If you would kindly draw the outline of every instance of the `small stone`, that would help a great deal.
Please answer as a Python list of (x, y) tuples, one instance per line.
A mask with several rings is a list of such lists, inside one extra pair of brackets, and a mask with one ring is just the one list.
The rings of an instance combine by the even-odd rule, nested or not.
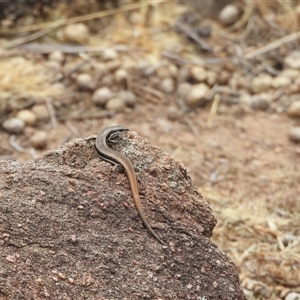
[(285, 77), (281, 75), (282, 76), (278, 76), (274, 78), (272, 82), (272, 86), (275, 88), (281, 88), (289, 86), (291, 83), (291, 79), (287, 77)]
[(293, 292), (289, 292), (291, 293), (288, 293), (284, 300), (300, 300), (300, 293)]
[(177, 108), (179, 107), (174, 106), (170, 106), (169, 108), (168, 106), (167, 113), (168, 119), (173, 121), (177, 120), (182, 116), (182, 112)]
[(270, 107), (271, 101), (271, 96), (268, 94), (261, 94), (257, 95), (254, 95), (251, 100), (251, 107), (258, 110), (266, 110)]
[(185, 102), (187, 106), (195, 106), (199, 105), (206, 100), (205, 97), (209, 90), (209, 88), (206, 84), (202, 83), (196, 85), (194, 85), (188, 93), (185, 98)]
[(188, 93), (191, 90), (192, 86), (190, 83), (186, 82), (183, 82), (179, 84), (178, 87), (178, 93), (181, 97), (185, 97)]
[(261, 74), (254, 78), (253, 78), (251, 86), (252, 91), (257, 94), (268, 90), (271, 87), (273, 78), (270, 75), (266, 74)]
[(26, 125), (33, 126), (35, 125), (37, 121), (37, 117), (35, 113), (34, 113), (30, 110), (22, 110), (17, 113), (16, 118), (22, 120)]
[(238, 20), (240, 15), (240, 11), (238, 7), (236, 5), (230, 4), (228, 5), (226, 5), (221, 11), (219, 15), (219, 20), (222, 25), (226, 26), (230, 25), (234, 23)]
[(217, 82), (218, 76), (215, 72), (211, 71), (207, 71), (207, 76), (206, 81), (209, 86), (212, 86), (216, 84)]
[(83, 44), (88, 41), (89, 36), (89, 32), (88, 28), (85, 24), (81, 23), (76, 23), (78, 24), (70, 24), (65, 27), (63, 32), (63, 36), (67, 41), (81, 43), (79, 44)]
[(47, 142), (48, 136), (46, 132), (42, 131), (37, 131), (31, 136), (30, 140), (33, 147), (37, 149), (42, 149), (46, 148), (47, 144)]
[(2, 124), (3, 129), (9, 133), (19, 133), (23, 132), (25, 125), (24, 121), (17, 118), (13, 118), (5, 120)]
[(300, 51), (294, 51), (289, 54), (289, 55), (284, 58), (284, 63), (285, 63), (287, 67), (294, 69), (300, 69)]
[(36, 115), (38, 120), (44, 121), (48, 121), (49, 119), (49, 112), (46, 106), (47, 105), (41, 104), (36, 104), (38, 105), (34, 105), (31, 110)]
[(93, 103), (98, 106), (104, 106), (107, 102), (107, 101), (111, 99), (114, 95), (110, 89), (106, 87), (104, 87), (97, 89), (94, 93), (92, 99)]
[(128, 78), (128, 74), (126, 70), (124, 69), (119, 69), (115, 72), (114, 77), (116, 82), (119, 83), (126, 83)]
[(130, 107), (134, 107), (136, 103), (136, 97), (134, 93), (130, 91), (121, 91), (119, 94), (119, 98), (123, 99), (127, 106)]
[(282, 71), (280, 75), (281, 76), (287, 77), (288, 78), (292, 80), (299, 78), (300, 74), (299, 70), (293, 69), (286, 69)]
[(111, 110), (119, 112), (124, 111), (124, 110), (126, 107), (125, 101), (122, 99), (118, 97), (116, 97), (109, 100), (108, 101), (105, 106), (107, 110)]
[(140, 26), (144, 24), (145, 20), (145, 19), (144, 15), (136, 11), (132, 11), (134, 12), (131, 12), (130, 17), (129, 16), (130, 22), (134, 25), (138, 25)]
[(105, 49), (102, 54), (102, 58), (107, 61), (110, 60), (116, 60), (118, 57), (118, 52), (116, 50), (109, 48), (107, 49)]
[(91, 75), (86, 73), (81, 73), (83, 74), (79, 74), (76, 78), (76, 81), (79, 87), (80, 88), (86, 90), (93, 90), (95, 85), (93, 79)]
[(57, 50), (55, 50), (51, 52), (48, 57), (48, 60), (57, 62), (61, 65), (65, 60), (65, 55), (61, 52), (63, 51)]
[(172, 93), (174, 91), (175, 87), (175, 83), (174, 79), (170, 77), (167, 77), (163, 79), (160, 84), (160, 90), (168, 94)]
[(288, 134), (289, 140), (293, 142), (298, 143), (300, 142), (300, 126), (296, 127), (293, 127), (289, 128)]
[(291, 117), (300, 117), (300, 100), (292, 102), (287, 111), (288, 115)]
[(121, 63), (121, 62), (117, 60), (112, 60), (114, 61), (110, 61), (105, 64), (105, 66), (107, 70), (107, 71), (111, 72), (115, 72), (119, 67), (120, 69)]
[(61, 68), (61, 64), (56, 61), (48, 60), (50, 61), (46, 61), (44, 64), (45, 67), (50, 70), (55, 71), (58, 73), (59, 71), (60, 73)]
[(190, 71), (191, 73), (192, 78), (197, 82), (204, 82), (206, 80), (207, 76), (207, 72), (204, 68), (197, 66), (193, 67), (192, 67)]

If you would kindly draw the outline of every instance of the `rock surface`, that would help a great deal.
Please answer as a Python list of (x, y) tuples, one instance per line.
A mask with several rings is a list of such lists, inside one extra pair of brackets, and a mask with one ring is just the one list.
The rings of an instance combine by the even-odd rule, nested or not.
[(22, 164), (14, 161), (2, 162), (0, 170), (0, 246), (1, 250), (0, 269), (0, 299), (176, 299), (246, 299), (240, 285), (236, 268), (229, 258), (209, 240), (216, 222), (208, 204), (196, 190), (184, 166), (167, 155), (144, 139), (131, 132), (119, 137), (111, 147), (129, 157), (140, 170), (140, 193), (146, 215), (155, 232), (165, 242), (166, 246), (161, 245), (149, 235), (138, 216), (134, 206), (127, 178), (121, 167), (114, 171), (112, 166), (98, 157), (94, 147), (94, 140), (78, 139), (64, 145), (61, 149), (47, 152), (35, 160)]

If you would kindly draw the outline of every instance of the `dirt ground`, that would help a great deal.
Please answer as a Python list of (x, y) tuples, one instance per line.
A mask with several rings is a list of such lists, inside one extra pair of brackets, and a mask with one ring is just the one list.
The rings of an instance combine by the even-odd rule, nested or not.
[[(35, 113), (37, 120), (31, 124), (25, 116), (25, 127), (21, 133), (15, 133), (1, 128), (0, 158), (26, 161), (46, 150), (53, 149), (74, 138), (96, 134), (102, 128), (110, 125), (121, 124), (144, 137), (184, 164), (198, 189), (210, 205), (218, 221), (212, 239), (234, 262), (238, 268), (242, 286), (249, 299), (295, 299), (286, 297), (293, 292), (300, 294), (300, 217), (300, 146), (289, 139), (288, 134), (290, 127), (299, 124), (299, 118), (291, 118), (287, 112), (292, 102), (297, 101), (300, 90), (297, 80), (297, 73), (290, 84), (277, 86), (271, 84), (258, 92), (254, 86), (254, 79), (263, 73), (275, 79), (285, 70), (292, 69), (284, 59), (297, 49), (299, 41), (293, 40), (287, 45), (280, 39), (297, 31), (299, 7), (296, 2), (251, 5), (246, 1), (233, 4), (242, 9), (243, 15), (228, 27), (220, 25), (220, 21), (215, 16), (222, 8), (218, 3), (208, 8), (211, 13), (208, 17), (190, 21), (186, 14), (192, 7), (172, 2), (146, 4), (142, 2), (125, 4), (121, 8), (109, 8), (110, 16), (91, 17), (91, 11), (83, 11), (88, 18), (80, 20), (88, 29), (88, 41), (84, 36), (78, 37), (81, 47), (100, 46), (115, 50), (114, 46), (121, 45), (126, 48), (104, 54), (94, 51), (62, 51), (63, 62), (56, 65), (50, 57), (52, 51), (39, 48), (35, 51), (28, 50), (32, 43), (60, 45), (71, 42), (61, 27), (66, 23), (57, 24), (47, 33), (42, 25), (33, 31), (28, 27), (56, 21), (63, 15), (69, 20), (79, 15), (77, 9), (68, 13), (64, 3), (56, 9), (56, 14), (49, 12), (46, 19), (23, 17), (18, 22), (24, 26), (24, 33), (15, 33), (17, 20), (9, 24), (9, 18), (2, 18), (0, 64), (1, 122), (13, 117), (25, 109)], [(184, 94), (182, 83), (193, 85), (201, 83), (192, 68), (197, 65), (207, 71), (214, 71), (215, 81), (211, 84), (205, 79), (210, 91), (217, 91), (190, 106)], [(124, 106), (119, 104), (99, 105), (92, 99), (97, 88), (108, 86), (115, 95), (122, 90), (132, 91), (136, 98)], [(213, 48), (213, 53), (204, 49), (202, 44), (189, 35), (195, 28), (195, 21), (199, 29), (211, 29), (211, 35), (203, 40)], [(279, 45), (256, 56), (256, 51), (277, 40)], [(180, 31), (174, 24), (179, 18), (184, 21)], [(167, 87), (160, 85), (166, 77), (172, 79)], [(127, 70), (125, 79), (115, 71), (120, 69)], [(259, 102), (255, 97), (262, 94), (269, 100)], [(87, 79), (80, 78), (79, 74), (91, 74)], [(97, 77), (105, 65), (104, 75)], [(149, 25), (145, 20), (146, 16), (152, 20)], [(37, 32), (41, 34), (38, 38), (32, 35)], [(130, 62), (134, 67), (123, 67)], [(61, 34), (65, 34), (65, 40), (60, 40)], [(136, 6), (127, 10), (126, 5)], [(289, 16), (289, 24), (283, 23)], [(181, 29), (187, 28), (189, 33)], [(29, 103), (33, 98), (34, 104)]]

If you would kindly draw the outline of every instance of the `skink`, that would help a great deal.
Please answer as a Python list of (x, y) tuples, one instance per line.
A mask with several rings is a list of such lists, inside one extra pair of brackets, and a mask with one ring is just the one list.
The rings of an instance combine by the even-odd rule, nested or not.
[(132, 194), (136, 208), (141, 219), (143, 223), (154, 238), (162, 244), (165, 245), (160, 238), (156, 234), (148, 222), (143, 211), (138, 189), (137, 181), (136, 176), (133, 165), (130, 160), (119, 152), (113, 150), (107, 146), (107, 141), (116, 133), (126, 132), (130, 130), (121, 126), (112, 126), (106, 128), (99, 132), (97, 136), (95, 145), (98, 153), (101, 158), (106, 161), (113, 164), (119, 164), (123, 166), (127, 175), (129, 181)]

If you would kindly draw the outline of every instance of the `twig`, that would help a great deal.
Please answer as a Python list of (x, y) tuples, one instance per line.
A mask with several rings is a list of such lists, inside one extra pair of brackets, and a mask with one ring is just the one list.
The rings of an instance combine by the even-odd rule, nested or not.
[(2, 47), (5, 49), (7, 49), (15, 47), (25, 43), (36, 39), (46, 34), (56, 28), (63, 24), (65, 22), (64, 18), (53, 23), (47, 28), (28, 36), (13, 40), (12, 42), (9, 42)]
[(103, 51), (107, 49), (112, 49), (116, 51), (125, 51), (123, 52), (130, 51), (145, 51), (144, 49), (136, 47), (129, 47), (124, 45), (108, 46), (86, 46), (78, 45), (58, 44), (54, 44), (48, 45), (44, 44), (30, 43), (31, 44), (26, 44), (20, 47), (19, 48), (19, 49), (29, 51), (37, 52), (43, 54), (48, 54), (56, 50), (58, 50), (62, 52), (63, 53), (71, 54), (75, 54), (83, 52), (99, 52)]
[(55, 113), (55, 111), (53, 107), (51, 99), (48, 97), (47, 96), (45, 100), (47, 107), (50, 117), (53, 128), (56, 128), (58, 125), (57, 119)]
[(67, 116), (60, 116), (59, 119), (63, 121), (72, 120), (78, 120), (93, 119), (111, 118), (115, 113), (115, 111), (108, 111), (103, 113), (92, 115), (87, 115)]
[[(102, 18), (108, 16), (122, 12), (123, 12), (140, 8), (147, 6), (152, 5), (152, 1), (141, 1), (143, 2), (131, 4), (124, 7), (111, 9), (104, 11), (89, 14), (68, 19), (65, 20), (62, 25), (66, 25), (90, 20), (98, 18)], [(5, 35), (12, 34), (21, 33), (38, 30), (47, 28), (53, 24), (53, 22), (49, 22), (45, 23), (37, 24), (26, 26), (24, 26), (20, 28), (8, 29), (4, 29), (0, 30), (0, 34)]]
[(11, 146), (16, 150), (19, 152), (21, 152), (21, 153), (25, 151), (25, 149), (17, 143), (16, 139), (16, 135), (12, 135), (14, 134), (10, 135), (9, 141)]
[(214, 98), (214, 100), (212, 104), (210, 112), (207, 123), (207, 126), (210, 127), (213, 125), (213, 120), (217, 112), (221, 98), (219, 94), (216, 94)]
[(258, 49), (245, 54), (244, 57), (246, 59), (252, 59), (257, 56), (268, 52), (277, 48), (284, 44), (294, 41), (300, 38), (300, 32), (295, 32), (297, 33), (293, 33), (285, 37), (279, 39), (273, 42), (269, 43), (269, 44)]
[(192, 39), (199, 44), (202, 49), (209, 52), (213, 52), (213, 50), (211, 46), (197, 35), (193, 29), (188, 27), (189, 26), (184, 25), (181, 21), (177, 21), (175, 25), (176, 29), (177, 28), (181, 31), (186, 35)]

